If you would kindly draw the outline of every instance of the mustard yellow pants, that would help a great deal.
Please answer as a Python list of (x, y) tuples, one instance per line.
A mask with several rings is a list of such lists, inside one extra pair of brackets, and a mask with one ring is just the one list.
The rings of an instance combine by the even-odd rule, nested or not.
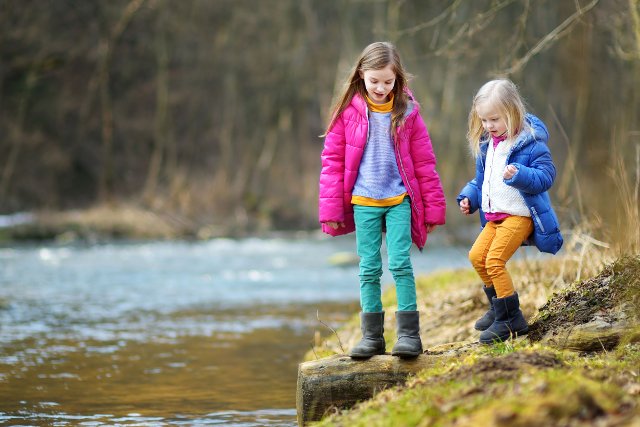
[(506, 269), (506, 264), (523, 242), (533, 231), (533, 223), (531, 217), (511, 216), (503, 220), (495, 222), (488, 221), (473, 245), (469, 253), (470, 261), (484, 283), (486, 287), (494, 286), (498, 298), (503, 298), (514, 294), (514, 286), (510, 275)]

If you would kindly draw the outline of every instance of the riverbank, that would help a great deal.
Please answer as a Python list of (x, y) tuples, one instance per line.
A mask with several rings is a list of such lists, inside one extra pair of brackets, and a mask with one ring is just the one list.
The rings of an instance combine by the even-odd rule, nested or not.
[(86, 241), (91, 242), (124, 238), (145, 240), (150, 239), (167, 239), (176, 238), (188, 233), (185, 229), (170, 220), (150, 211), (130, 206), (102, 206), (81, 210), (74, 210), (58, 212), (48, 211), (15, 215), (19, 220), (7, 222), (6, 226), (0, 228), (0, 241)]
[[(0, 216), (0, 244), (8, 244), (26, 242), (86, 243), (90, 244), (117, 241), (157, 241), (180, 240), (194, 241), (218, 238), (239, 238), (256, 237), (265, 238), (280, 237), (295, 238), (307, 236), (322, 235), (319, 225), (315, 218), (288, 217), (282, 213), (269, 217), (257, 215), (251, 216), (241, 209), (230, 215), (217, 215), (202, 213), (195, 215), (187, 215), (166, 209), (149, 209), (134, 203), (114, 203), (63, 211), (51, 211), (23, 212)], [(476, 222), (439, 229), (429, 240), (451, 246), (459, 245), (466, 246), (470, 244), (469, 238), (478, 230)], [(336, 265), (345, 260), (337, 260)]]
[[(421, 315), (421, 335), (427, 354), (438, 358), (434, 366), (419, 373), (403, 386), (388, 389), (350, 410), (334, 410), (318, 426), (454, 426), (500, 425), (517, 426), (561, 425), (635, 426), (640, 424), (640, 255), (609, 262), (598, 272), (581, 272), (585, 280), (575, 280), (583, 261), (566, 256), (538, 262), (524, 261), (512, 264), (511, 268), (531, 330), (530, 336), (491, 346), (482, 346), (476, 343), (478, 333), (473, 330), (473, 324), (486, 308), (479, 281), (471, 270), (440, 272), (419, 279), (417, 286)], [(344, 353), (359, 340), (358, 319), (354, 318), (306, 355), (308, 359)], [(395, 341), (394, 296), (391, 291), (383, 295), (387, 318), (385, 324), (385, 339), (389, 349)]]
[[(207, 216), (196, 218), (165, 210), (157, 211), (144, 208), (134, 204), (115, 204), (113, 205), (100, 205), (83, 209), (63, 211), (43, 211), (31, 213), (21, 213), (3, 216), (0, 222), (0, 242), (46, 241), (69, 242), (81, 241), (91, 243), (118, 240), (205, 240), (218, 237), (229, 237), (238, 238), (252, 236), (273, 235), (271, 224), (257, 218), (250, 218), (241, 212), (235, 215), (214, 219)], [(312, 229), (311, 225), (294, 223), (298, 227), (293, 233), (301, 229)], [(288, 233), (287, 229), (280, 233)]]

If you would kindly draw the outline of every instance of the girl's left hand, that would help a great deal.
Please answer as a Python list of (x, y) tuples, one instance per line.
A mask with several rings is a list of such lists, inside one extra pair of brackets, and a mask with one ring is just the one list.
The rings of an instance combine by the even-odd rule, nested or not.
[(510, 179), (515, 175), (518, 170), (516, 167), (510, 164), (506, 166), (504, 171), (503, 178), (508, 180), (509, 179)]
[(345, 227), (345, 223), (343, 222), (332, 221), (328, 221), (324, 223), (326, 224), (333, 229), (336, 230), (339, 228), (343, 228)]
[(427, 222), (426, 227), (426, 229), (427, 233), (431, 233), (437, 226), (436, 224), (428, 224)]

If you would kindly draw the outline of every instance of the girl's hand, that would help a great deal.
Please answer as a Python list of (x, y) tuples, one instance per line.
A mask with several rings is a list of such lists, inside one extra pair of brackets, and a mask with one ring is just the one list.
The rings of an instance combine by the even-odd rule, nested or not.
[(461, 212), (466, 215), (469, 215), (470, 213), (470, 206), (469, 199), (465, 197), (465, 198), (462, 199), (459, 204)]
[(505, 168), (504, 172), (503, 177), (505, 180), (511, 179), (516, 173), (518, 170), (515, 166), (511, 165), (507, 165)]
[(426, 225), (426, 229), (427, 233), (431, 233), (437, 226), (437, 224), (431, 224), (427, 223)]
[(344, 228), (345, 226), (344, 222), (327, 221), (325, 224), (326, 224), (333, 229), (336, 230), (339, 228)]

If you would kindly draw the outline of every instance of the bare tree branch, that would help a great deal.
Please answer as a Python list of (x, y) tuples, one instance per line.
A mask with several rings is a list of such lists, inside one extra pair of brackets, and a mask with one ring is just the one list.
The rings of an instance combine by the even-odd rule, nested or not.
[(511, 75), (521, 70), (534, 56), (551, 46), (551, 44), (556, 42), (565, 35), (566, 35), (573, 25), (586, 13), (595, 7), (599, 2), (599, 0), (594, 0), (585, 7), (578, 6), (577, 11), (564, 21), (557, 27), (543, 38), (530, 50), (521, 58), (516, 61), (510, 68), (497, 73), (501, 75)]
[(514, 36), (509, 43), (508, 46), (513, 46), (507, 53), (505, 60), (505, 62), (510, 62), (514, 58), (521, 47), (525, 42), (525, 31), (527, 27), (527, 23), (531, 7), (530, 0), (524, 0), (523, 10), (518, 20), (518, 24), (514, 32)]
[(426, 22), (416, 25), (416, 26), (397, 31), (395, 36), (400, 37), (406, 35), (411, 36), (420, 31), (434, 26), (438, 24), (453, 13), (459, 6), (462, 0), (453, 0), (455, 1), (440, 14), (434, 18)]
[(497, 4), (490, 9), (484, 12), (479, 14), (472, 20), (463, 24), (453, 37), (443, 46), (436, 50), (435, 56), (440, 56), (444, 54), (448, 56), (455, 56), (455, 53), (450, 52), (451, 47), (458, 43), (463, 36), (470, 38), (488, 26), (495, 15), (502, 9), (515, 2), (515, 0), (506, 0)]
[(449, 14), (453, 15), (460, 4), (456, 1), (447, 10), (443, 11), (441, 15), (423, 24), (404, 30), (400, 30), (400, 34), (413, 34), (427, 27), (435, 26), (429, 48), (429, 51), (424, 54), (413, 57), (413, 61), (434, 56), (453, 58), (457, 56), (461, 53), (466, 53), (467, 46), (456, 50), (452, 48), (460, 42), (463, 37), (470, 39), (478, 33), (487, 27), (498, 12), (516, 1), (517, 0), (504, 0), (497, 3), (487, 10), (475, 15), (472, 19), (463, 23), (448, 40), (443, 46), (437, 48), (438, 42), (441, 37), (446, 37), (446, 32), (442, 31), (441, 27), (435, 24), (441, 23)]

